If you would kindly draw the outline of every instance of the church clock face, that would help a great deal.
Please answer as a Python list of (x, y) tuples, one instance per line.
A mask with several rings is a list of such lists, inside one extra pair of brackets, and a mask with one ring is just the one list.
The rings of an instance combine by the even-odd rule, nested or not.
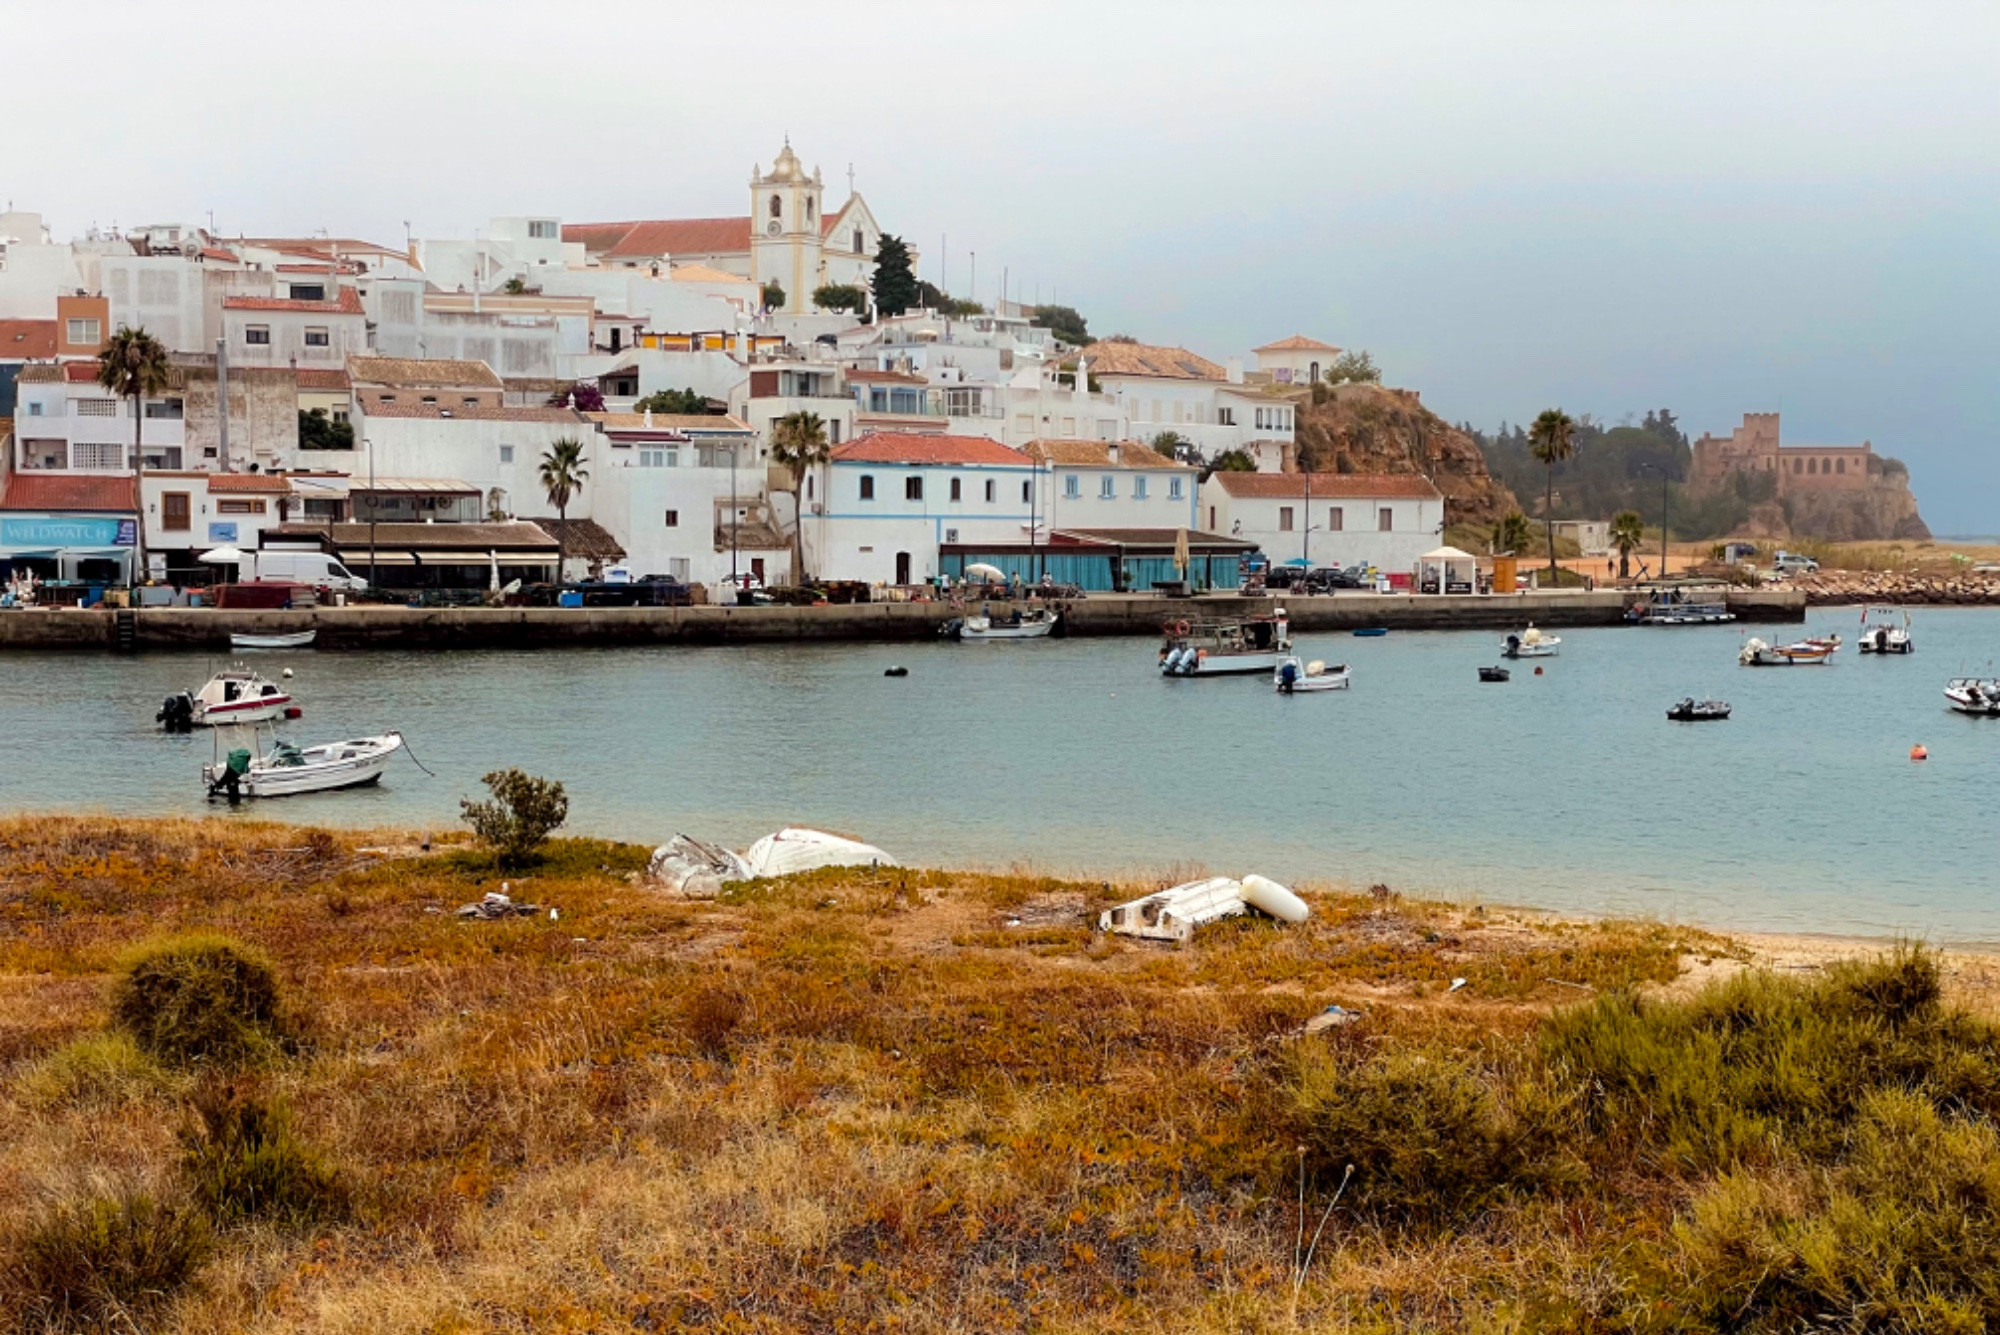
[(772, 236), (776, 236), (780, 234), (782, 227), (779, 221), (773, 220), (767, 224), (767, 233)]

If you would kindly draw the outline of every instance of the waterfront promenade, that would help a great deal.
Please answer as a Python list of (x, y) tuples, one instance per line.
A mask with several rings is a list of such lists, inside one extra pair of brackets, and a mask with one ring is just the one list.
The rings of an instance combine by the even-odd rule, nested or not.
[[(317, 647), (331, 649), (543, 648), (616, 645), (920, 640), (935, 637), (941, 624), (960, 612), (944, 602), (892, 602), (809, 607), (483, 608), (348, 607), (266, 611), (229, 609), (57, 610), (0, 613), (0, 650), (228, 650), (231, 632), (271, 634), (317, 630)], [(1068, 633), (1080, 636), (1155, 635), (1164, 622), (1261, 616), (1283, 605), (1298, 632), (1337, 631), (1376, 626), (1392, 629), (1516, 629), (1530, 622), (1546, 626), (1616, 625), (1637, 596), (1628, 590), (1444, 596), (1351, 594), (1303, 597), (1095, 595), (1067, 605)], [(1794, 591), (1731, 590), (1729, 605), (1745, 622), (1796, 622), (1804, 619), (1805, 595)]]

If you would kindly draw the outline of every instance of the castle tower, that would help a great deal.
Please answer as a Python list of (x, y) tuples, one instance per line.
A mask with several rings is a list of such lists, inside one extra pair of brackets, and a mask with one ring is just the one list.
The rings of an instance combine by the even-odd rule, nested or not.
[(760, 285), (776, 281), (786, 294), (781, 310), (792, 315), (810, 312), (812, 290), (818, 283), (821, 264), (822, 184), (817, 167), (808, 177), (787, 141), (768, 174), (760, 174), (754, 166), (751, 181), (751, 279)]

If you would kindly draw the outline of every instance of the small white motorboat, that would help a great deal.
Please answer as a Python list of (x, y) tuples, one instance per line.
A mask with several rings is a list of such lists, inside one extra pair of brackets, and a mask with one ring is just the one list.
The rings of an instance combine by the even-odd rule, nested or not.
[(1739, 663), (1750, 666), (1789, 666), (1826, 664), (1839, 645), (1837, 639), (1832, 641), (1809, 639), (1786, 645), (1770, 645), (1758, 638), (1753, 637), (1746, 641), (1739, 653)]
[(1944, 692), (1951, 708), (1957, 712), (1980, 717), (2000, 717), (2000, 679), (1956, 678), (1949, 683)]
[(1197, 677), (1274, 672), (1291, 649), (1288, 614), (1281, 606), (1272, 615), (1222, 621), (1178, 621), (1166, 623), (1157, 662), (1163, 677)]
[(210, 798), (224, 797), (233, 802), (243, 797), (266, 798), (342, 789), (376, 783), (404, 741), (399, 732), (391, 731), (382, 735), (301, 748), (277, 738), (261, 757), (250, 748), (233, 748), (223, 760), (203, 767), (202, 774)]
[(239, 666), (216, 674), (197, 691), (180, 693), (166, 698), (156, 718), (169, 732), (185, 731), (193, 727), (262, 723), (297, 715), (290, 694), (253, 670)]
[(316, 629), (296, 633), (268, 635), (234, 632), (230, 635), (232, 648), (238, 650), (276, 650), (308, 647), (315, 641)]
[(1281, 694), (1308, 693), (1346, 689), (1349, 684), (1349, 670), (1346, 664), (1329, 665), (1317, 660), (1304, 664), (1296, 655), (1288, 655), (1281, 660), (1274, 674), (1274, 689)]
[(1511, 632), (1503, 642), (1502, 656), (1511, 659), (1558, 656), (1561, 641), (1559, 637), (1543, 634), (1531, 622), (1524, 631), (1517, 634)]
[(1010, 640), (1042, 638), (1052, 634), (1060, 619), (1060, 613), (1048, 608), (1017, 609), (1005, 615), (984, 614), (951, 619), (940, 629), (943, 637), (961, 640)]
[(1891, 607), (1875, 609), (1864, 609), (1858, 651), (1863, 654), (1910, 654), (1914, 647), (1909, 632), (1910, 618), (1908, 612)]

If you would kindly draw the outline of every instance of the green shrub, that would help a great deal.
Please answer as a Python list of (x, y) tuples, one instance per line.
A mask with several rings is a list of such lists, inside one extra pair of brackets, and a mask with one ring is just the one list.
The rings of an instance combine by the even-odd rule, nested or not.
[(345, 1216), (349, 1197), (341, 1177), (320, 1152), (302, 1142), (293, 1131), (288, 1110), (282, 1102), (266, 1102), (244, 1087), (225, 1082), (204, 1089), (193, 1102), (198, 1124), (183, 1136), (182, 1169), (194, 1195), (219, 1225), (253, 1218), (299, 1228)]
[(168, 1074), (125, 1032), (115, 1031), (86, 1034), (50, 1054), (23, 1073), (16, 1088), (24, 1104), (37, 1109), (61, 1106), (105, 1108), (160, 1091), (171, 1083)]
[(1610, 1152), (1641, 1142), (1682, 1163), (1704, 1169), (1771, 1160), (1782, 1150), (1820, 1158), (1838, 1152), (1860, 1107), (1877, 1089), (1917, 1089), (1939, 1104), (2000, 1113), (2000, 1040), (1991, 1026), (1943, 1006), (1936, 961), (1924, 950), (1905, 948), (1877, 960), (1838, 965), (1812, 983), (1755, 971), (1712, 985), (1688, 1001), (1652, 1000), (1618, 993), (1552, 1018), (1544, 1029), (1544, 1050), (1554, 1068), (1587, 1095), (1592, 1126), (1611, 1137)]
[(1405, 1220), (1442, 1222), (1477, 1209), (1507, 1191), (1549, 1185), (1569, 1177), (1564, 1130), (1568, 1103), (1528, 1069), (1486, 1068), (1448, 1050), (1396, 1048), (1362, 1057), (1314, 1046), (1296, 1057), (1288, 1083), (1290, 1109), (1309, 1175), (1330, 1189), (1350, 1163), (1355, 1171), (1345, 1199), (1360, 1207)]
[(491, 802), (461, 801), (462, 819), (471, 826), (477, 838), (492, 849), (503, 866), (518, 867), (532, 861), (551, 833), (566, 822), (569, 801), (562, 783), (530, 776), (517, 768), (487, 773), (482, 780), (492, 794)]
[(232, 1062), (264, 1054), (283, 1037), (279, 984), (272, 964), (258, 951), (222, 936), (190, 935), (144, 943), (125, 955), (110, 999), (113, 1025), (131, 1036), (143, 1052), (169, 1063)]
[(129, 1331), (143, 1328), (130, 1319), (169, 1298), (193, 1279), (212, 1251), (209, 1226), (198, 1212), (136, 1192), (56, 1205), (19, 1227), (11, 1240), (4, 1278), (8, 1301), (23, 1327), (62, 1328), (77, 1324), (115, 1326)]

